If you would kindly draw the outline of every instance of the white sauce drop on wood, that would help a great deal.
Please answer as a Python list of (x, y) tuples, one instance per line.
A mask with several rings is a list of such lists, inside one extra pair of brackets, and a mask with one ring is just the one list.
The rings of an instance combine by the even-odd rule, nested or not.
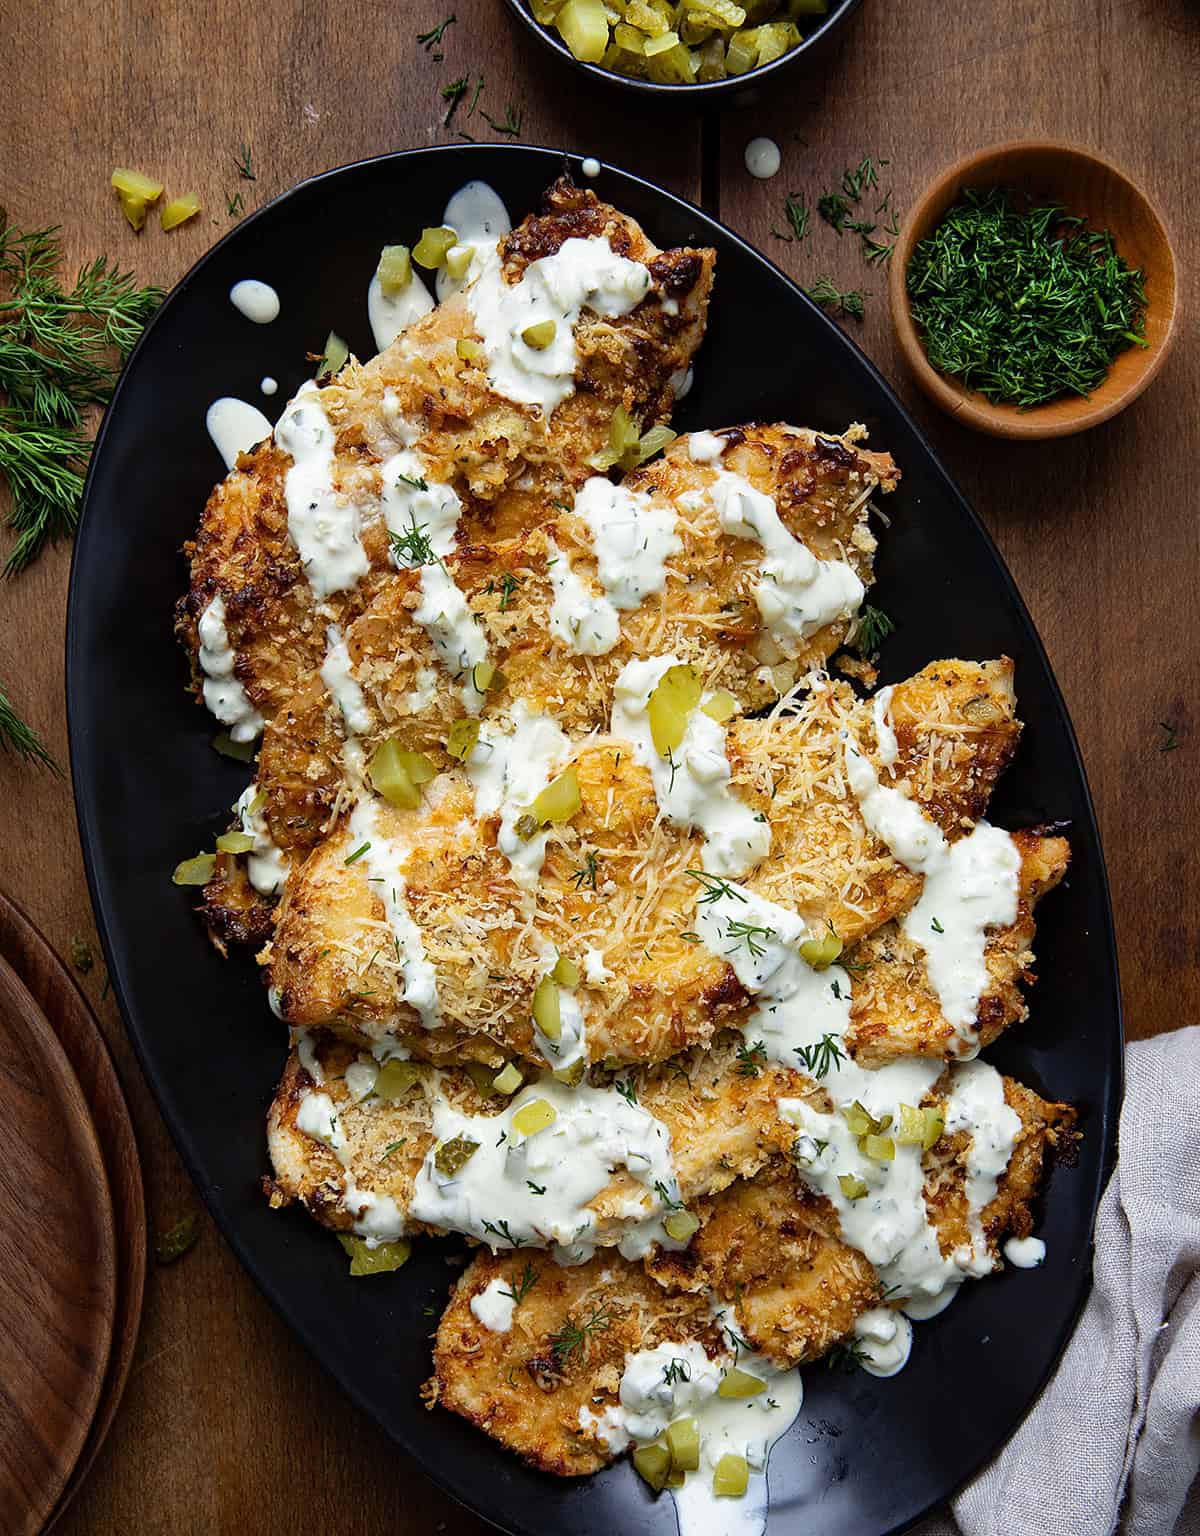
[(359, 537), (360, 519), (358, 507), (337, 494), (332, 485), (335, 435), (322, 406), (315, 383), (307, 382), (285, 409), (275, 429), (276, 443), (294, 459), (285, 481), (289, 533), (297, 549), (312, 591), (318, 599), (355, 587), (370, 567)]
[(766, 137), (756, 137), (747, 143), (744, 153), (744, 162), (749, 173), (757, 179), (769, 179), (779, 172), (781, 164), (781, 152), (779, 146), (773, 139)]
[(267, 283), (252, 278), (237, 282), (231, 289), (229, 296), (231, 302), (240, 313), (255, 324), (267, 324), (273, 322), (280, 313), (280, 301), (276, 290)]
[(223, 596), (218, 593), (206, 607), (198, 622), (199, 651), (198, 660), (205, 677), (202, 690), (205, 704), (218, 721), (227, 726), (232, 740), (241, 743), (253, 741), (264, 729), (264, 721), (235, 675), (236, 654), (230, 642), (226, 626), (226, 613)]
[(659, 755), (654, 746), (647, 709), (650, 695), (669, 669), (679, 664), (674, 656), (627, 662), (615, 683), (611, 733), (632, 743), (637, 761), (650, 769), (660, 810), (673, 825), (700, 830), (704, 836), (702, 862), (704, 869), (720, 876), (743, 875), (766, 856), (771, 842), (770, 828), (730, 788), (731, 769), (725, 750), (726, 729), (697, 707), (690, 717), (681, 744), (670, 760)]
[(228, 470), (232, 471), (240, 454), (248, 452), (272, 435), (272, 424), (257, 407), (235, 397), (221, 397), (210, 405), (206, 414), (206, 430)]

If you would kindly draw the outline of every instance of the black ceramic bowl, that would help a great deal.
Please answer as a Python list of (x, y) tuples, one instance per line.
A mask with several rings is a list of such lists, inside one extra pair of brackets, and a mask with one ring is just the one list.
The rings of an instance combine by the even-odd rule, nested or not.
[(822, 50), (858, 7), (863, 0), (830, 0), (827, 15), (796, 19), (804, 38), (801, 44), (779, 58), (744, 75), (731, 77), (724, 80), (684, 85), (663, 84), (635, 79), (575, 58), (557, 31), (536, 21), (527, 0), (506, 0), (507, 5), (522, 26), (544, 46), (575, 69), (635, 93), (644, 99), (671, 100), (694, 107), (746, 104), (758, 99), (764, 88), (776, 83), (787, 70)]
[[(366, 1281), (349, 1279), (342, 1248), (298, 1210), (270, 1211), (259, 1186), (267, 1165), (263, 1119), (288, 1048), (251, 961), (220, 959), (196, 919), (194, 893), (171, 887), (171, 869), (222, 831), (249, 771), (210, 750), (214, 724), (186, 693), (187, 665), (172, 632), (172, 604), (187, 582), (181, 552), (223, 467), (204, 429), (207, 405), (225, 393), (254, 399), (263, 374), (278, 378), (281, 404), (312, 371), (306, 356), (334, 326), (361, 357), (372, 351), (364, 297), (381, 248), (440, 221), (448, 194), (468, 179), (490, 180), (519, 219), (563, 170), (562, 152), (515, 146), (451, 146), (383, 157), (310, 179), (241, 223), (173, 290), (128, 362), (97, 440), (73, 564), (68, 617), (67, 672), (72, 771), (87, 874), (114, 989), (149, 1083), (203, 1198), (241, 1261), (320, 1362), (431, 1477), (482, 1516), (519, 1536), (676, 1536), (676, 1513), (669, 1499), (654, 1500), (626, 1462), (586, 1480), (540, 1475), (449, 1412), (427, 1412), (418, 1392), (430, 1369), (430, 1307), (440, 1312), (455, 1272), (444, 1263), (451, 1244), (419, 1241), (405, 1269)], [(769, 1535), (876, 1536), (900, 1530), (956, 1489), (1016, 1428), (1068, 1339), (1089, 1284), (1093, 1214), (1112, 1159), (1120, 1085), (1121, 1027), (1110, 910), (1095, 817), (1065, 706), (1027, 611), (990, 539), (888, 387), (855, 345), (767, 260), (696, 208), (632, 175), (605, 167), (594, 187), (641, 222), (658, 245), (711, 243), (718, 255), (708, 334), (675, 424), (682, 431), (752, 420), (785, 420), (833, 431), (860, 420), (903, 469), (878, 558), (878, 600), (898, 625), (882, 652), (883, 681), (899, 680), (935, 658), (1012, 656), (1025, 733), (989, 813), (1003, 827), (1068, 821), (1073, 855), (1069, 880), (1039, 908), (1038, 974), (1029, 1021), (1009, 1031), (986, 1057), (1044, 1094), (1079, 1106), (1084, 1134), (1076, 1166), (1055, 1168), (1036, 1218), (1049, 1249), (1045, 1265), (970, 1284), (946, 1314), (919, 1326), (910, 1366), (890, 1381), (808, 1367), (802, 1414), (771, 1454)], [(230, 285), (250, 275), (274, 284), (283, 303), (277, 322), (255, 327), (229, 304)]]

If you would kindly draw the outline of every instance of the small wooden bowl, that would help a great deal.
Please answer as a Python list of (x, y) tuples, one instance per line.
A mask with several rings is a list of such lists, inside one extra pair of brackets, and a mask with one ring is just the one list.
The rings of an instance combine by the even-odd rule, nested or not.
[[(1033, 141), (1002, 144), (964, 158), (935, 178), (906, 216), (892, 256), (889, 283), (891, 315), (899, 345), (922, 390), (958, 421), (996, 436), (1032, 440), (1075, 434), (1111, 418), (1141, 394), (1164, 363), (1176, 328), (1177, 294), (1174, 252), (1164, 222), (1151, 201), (1115, 166), (1083, 149), (1064, 143)], [(1070, 396), (1030, 409), (995, 403), (931, 367), (912, 319), (906, 285), (907, 268), (915, 245), (930, 233), (964, 189), (1008, 186), (1042, 200), (1059, 201), (1069, 213), (1084, 218), (1093, 229), (1112, 231), (1119, 253), (1131, 267), (1143, 269), (1148, 302), (1145, 331), (1148, 347), (1131, 347), (1118, 355), (1103, 383), (1087, 398)]]

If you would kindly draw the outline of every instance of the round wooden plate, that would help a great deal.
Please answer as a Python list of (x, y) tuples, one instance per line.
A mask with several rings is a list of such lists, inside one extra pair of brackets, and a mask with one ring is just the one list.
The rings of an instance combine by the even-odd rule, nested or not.
[(142, 1178), (134, 1131), (113, 1060), (89, 1005), (66, 966), (17, 902), (0, 892), (0, 955), (13, 968), (54, 1029), (90, 1106), (109, 1184), (116, 1238), (117, 1293), (111, 1350), (100, 1397), (84, 1446), (49, 1523), (57, 1521), (86, 1475), (111, 1426), (126, 1386), (138, 1336), (146, 1275), (147, 1232)]
[(0, 958), (0, 1116), (6, 1132), (0, 1176), (0, 1354), (0, 1528), (12, 1536), (39, 1531), (52, 1512), (80, 1456), (99, 1401), (109, 1357), (116, 1300), (115, 1239), (112, 1208), (103, 1160), (86, 1099), (52, 1028), (10, 966)]

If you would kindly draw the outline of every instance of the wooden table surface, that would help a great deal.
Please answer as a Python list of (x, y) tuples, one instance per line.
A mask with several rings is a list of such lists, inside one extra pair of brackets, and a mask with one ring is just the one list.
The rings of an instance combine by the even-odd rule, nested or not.
[[(957, 8), (927, 0), (866, 0), (838, 46), (807, 73), (788, 74), (772, 100), (704, 121), (686, 111), (651, 111), (573, 77), (517, 32), (500, 0), (207, 1), (204, 5), (0, 0), (8, 92), (0, 123), (3, 202), (20, 227), (61, 222), (71, 262), (107, 250), (146, 279), (171, 284), (231, 225), (225, 201), (239, 190), (250, 209), (312, 172), (383, 151), (449, 141), (439, 89), (455, 78), (486, 79), (479, 105), (501, 123), (510, 103), (522, 113), (522, 139), (600, 155), (702, 202), (807, 285), (823, 274), (872, 290), (856, 336), (900, 392), (997, 539), (1039, 627), (1068, 700), (1097, 802), (1115, 903), (1128, 1032), (1140, 1037), (1200, 1018), (1200, 880), (1191, 831), (1200, 793), (1200, 740), (1195, 737), (1197, 499), (1190, 475), (1200, 454), (1195, 89), (1200, 73), (1200, 16), (1188, 0), (984, 0)], [(956, 426), (924, 402), (900, 370), (887, 319), (884, 273), (863, 266), (854, 242), (820, 225), (803, 245), (779, 241), (785, 194), (802, 191), (810, 204), (866, 153), (890, 160), (883, 177), (900, 212), (932, 173), (970, 148), (1035, 134), (1070, 138), (1114, 158), (1159, 202), (1182, 264), (1182, 333), (1157, 383), (1120, 419), (1078, 438), (1033, 447), (994, 442)], [(204, 1216), (200, 1243), (183, 1261), (151, 1274), (139, 1353), (122, 1412), (63, 1533), (306, 1532), (482, 1532), (340, 1395), (265, 1304)], [(0, 884), (23, 902), (60, 949), (95, 937), (68, 784), (0, 760)], [(69, 551), (62, 547), (0, 590), (0, 679), (65, 763), (62, 649)], [(120, 1063), (143, 1151), (152, 1230), (166, 1226), (196, 1200), (135, 1063), (98, 963), (84, 979)], [(173, 234), (129, 232), (107, 186), (116, 163), (160, 173), (172, 193), (198, 191), (205, 213)], [(783, 148), (782, 174), (758, 183), (742, 167), (745, 142), (766, 132)], [(437, 62), (414, 39), (452, 9), (458, 14)], [(257, 181), (237, 179), (238, 144), (251, 146)], [(468, 126), (478, 139), (501, 139), (477, 111)]]

